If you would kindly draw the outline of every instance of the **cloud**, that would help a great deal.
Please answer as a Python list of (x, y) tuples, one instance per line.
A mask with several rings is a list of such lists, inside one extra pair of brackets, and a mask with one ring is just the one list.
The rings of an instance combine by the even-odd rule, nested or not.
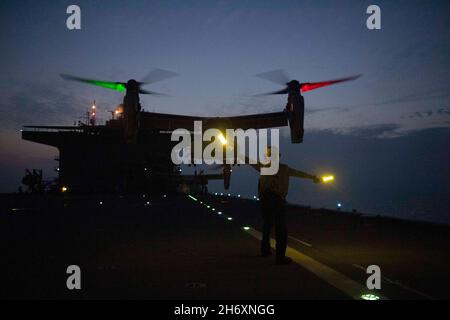
[(380, 124), (378, 125), (365, 126), (357, 127), (358, 126), (352, 127), (335, 129), (317, 130), (312, 131), (321, 131), (328, 132), (332, 134), (343, 135), (352, 135), (356, 137), (365, 138), (379, 138), (396, 137), (401, 136), (397, 134), (399, 126), (395, 124)]
[[(412, 132), (433, 128), (445, 128), (450, 127), (450, 107), (437, 107), (428, 109), (424, 109), (420, 106), (400, 105), (390, 104), (382, 106), (374, 106), (322, 109), (317, 110), (314, 112), (308, 112), (305, 121), (305, 127), (310, 130), (331, 130), (336, 133), (345, 134), (351, 134), (362, 129), (367, 129), (368, 132), (377, 133), (376, 137), (383, 138), (391, 138), (406, 135)], [(390, 128), (389, 132), (384, 131), (380, 134), (377, 130), (373, 131), (373, 128), (382, 128)]]
[(0, 111), (4, 116), (1, 121), (2, 129), (16, 128), (28, 124), (50, 124), (55, 125), (72, 121), (75, 116), (80, 114), (79, 108), (81, 100), (72, 94), (55, 88), (51, 84), (35, 83), (21, 83), (2, 94), (0, 105)]
[(95, 97), (98, 108), (97, 113), (97, 119), (102, 120), (109, 118), (109, 114), (107, 110), (118, 104), (113, 95), (108, 95), (108, 92), (104, 93), (100, 92), (94, 95), (86, 88), (74, 86), (68, 86), (61, 82), (45, 81), (16, 81), (8, 84), (1, 84), (5, 88), (0, 95), (0, 111), (3, 116), (0, 121), (0, 132), (6, 132), (16, 130), (24, 125), (72, 125), (78, 120), (83, 120), (86, 112), (92, 103), (91, 97)]
[(447, 118), (450, 114), (450, 108), (448, 107), (443, 107), (433, 110), (429, 110), (417, 111), (407, 116), (411, 119), (416, 118), (422, 118), (420, 119), (435, 117), (443, 118)]

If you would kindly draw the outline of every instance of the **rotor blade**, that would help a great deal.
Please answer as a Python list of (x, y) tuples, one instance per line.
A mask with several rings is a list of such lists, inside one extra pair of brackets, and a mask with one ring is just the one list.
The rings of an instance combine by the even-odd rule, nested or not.
[(126, 89), (125, 83), (117, 82), (110, 82), (98, 80), (88, 79), (65, 74), (60, 74), (60, 76), (64, 79), (68, 80), (81, 82), (94, 85), (118, 91), (125, 91)]
[(276, 83), (283, 85), (286, 85), (290, 80), (288, 76), (284, 70), (275, 70), (271, 71), (258, 74), (256, 76), (262, 79), (263, 79)]
[(166, 94), (156, 92), (142, 89), (139, 89), (139, 93), (142, 94), (150, 94), (154, 95), (167, 96)]
[(301, 86), (301, 91), (304, 92), (312, 90), (326, 86), (342, 82), (354, 80), (360, 77), (362, 75), (355, 75), (357, 76), (352, 76), (350, 77), (332, 80), (320, 82), (308, 83), (302, 83)]
[(274, 95), (287, 94), (288, 92), (288, 87), (285, 88), (277, 91), (265, 93), (253, 95), (255, 97), (261, 96)]
[(144, 84), (149, 84), (175, 77), (179, 75), (177, 73), (161, 69), (156, 68), (152, 70), (142, 79), (143, 80), (139, 83)]

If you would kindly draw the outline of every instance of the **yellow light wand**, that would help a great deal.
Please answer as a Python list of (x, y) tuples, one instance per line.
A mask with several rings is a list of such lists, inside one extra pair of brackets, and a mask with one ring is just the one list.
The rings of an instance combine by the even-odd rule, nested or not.
[(222, 145), (226, 145), (227, 144), (227, 140), (226, 139), (222, 133), (220, 133), (218, 137), (218, 138), (222, 144)]
[(327, 176), (322, 176), (322, 182), (326, 183), (330, 183), (330, 182), (334, 181), (334, 176), (332, 175), (325, 175)]

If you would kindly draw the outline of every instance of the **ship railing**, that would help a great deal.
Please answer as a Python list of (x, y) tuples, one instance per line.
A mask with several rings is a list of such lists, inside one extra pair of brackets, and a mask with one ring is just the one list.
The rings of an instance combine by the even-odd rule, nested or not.
[(52, 126), (23, 126), (21, 131), (24, 132), (73, 132), (82, 133), (87, 131), (91, 131), (91, 128), (87, 127), (80, 126), (72, 127), (68, 127), (58, 126), (60, 127)]

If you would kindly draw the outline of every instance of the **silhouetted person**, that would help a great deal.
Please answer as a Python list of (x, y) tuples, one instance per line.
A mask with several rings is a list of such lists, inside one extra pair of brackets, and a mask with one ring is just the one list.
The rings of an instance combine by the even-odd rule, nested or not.
[(33, 174), (34, 186), (34, 192), (41, 192), (42, 190), (42, 170), (33, 169), (32, 176)]
[(229, 165), (224, 165), (223, 169), (223, 173), (224, 185), (225, 190), (228, 190), (230, 185), (231, 175), (231, 166)]
[[(288, 193), (289, 183), (289, 178), (293, 177), (309, 179), (318, 184), (321, 180), (318, 177), (292, 168), (285, 164), (280, 163), (278, 172), (274, 175), (260, 175), (258, 190), (260, 201), (263, 220), (263, 235), (261, 243), (261, 256), (271, 256), (270, 241), (270, 232), (275, 225), (276, 247), (276, 258), (275, 260), (277, 264), (288, 264), (293, 261), (285, 256), (287, 244), (287, 231), (285, 207), (286, 205), (286, 197)], [(259, 171), (264, 165), (258, 163), (251, 166)], [(269, 157), (272, 151), (269, 147), (267, 151)]]
[(23, 183), (26, 187), (27, 185), (27, 192), (30, 193), (35, 193), (36, 191), (36, 182), (37, 184), (36, 177), (37, 177), (36, 172), (37, 171), (33, 170), (33, 174), (29, 169), (26, 169), (26, 174), (22, 179), (22, 185)]
[(198, 176), (199, 176), (199, 180), (201, 188), (201, 194), (205, 194), (205, 187), (204, 174), (204, 170), (201, 170)]

